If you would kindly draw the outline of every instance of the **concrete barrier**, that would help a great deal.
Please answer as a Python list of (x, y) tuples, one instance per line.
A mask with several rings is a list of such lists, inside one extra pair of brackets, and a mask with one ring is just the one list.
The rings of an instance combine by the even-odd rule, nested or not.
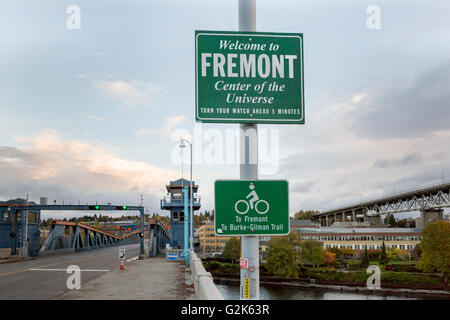
[(10, 256), (11, 252), (11, 248), (0, 248), (0, 258), (8, 258)]
[(224, 300), (222, 295), (217, 288), (213, 281), (211, 273), (207, 272), (203, 266), (201, 260), (197, 256), (193, 250), (190, 250), (191, 274), (191, 279), (194, 285), (195, 289), (196, 298), (199, 300)]

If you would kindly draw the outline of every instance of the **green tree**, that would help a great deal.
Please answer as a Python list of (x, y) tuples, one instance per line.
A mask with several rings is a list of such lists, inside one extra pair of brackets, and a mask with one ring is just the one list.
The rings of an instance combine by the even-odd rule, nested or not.
[(407, 219), (401, 219), (397, 221), (397, 225), (396, 226), (400, 228), (406, 228), (407, 226)]
[(417, 264), (417, 268), (426, 272), (433, 272), (437, 271), (443, 273), (444, 285), (448, 287), (448, 280), (450, 269), (450, 222), (442, 220), (430, 222), (423, 231), (421, 244), (422, 254)]
[(388, 223), (391, 227), (395, 227), (397, 224), (397, 223), (394, 216), (392, 214), (390, 215), (386, 218), (387, 222), (387, 225)]
[(294, 219), (299, 220), (307, 220), (312, 219), (313, 215), (319, 213), (319, 211), (313, 210), (300, 210), (294, 214)]
[(419, 260), (422, 254), (422, 250), (420, 244), (420, 243), (416, 245), (415, 246), (413, 249), (411, 253), (413, 257), (413, 259), (417, 261), (418, 260)]
[(311, 240), (300, 241), (300, 250), (299, 254), (300, 262), (306, 264), (312, 264), (313, 267), (324, 264), (326, 260), (326, 255), (322, 247), (322, 243), (317, 241)]
[(367, 245), (366, 247), (365, 245), (364, 252), (362, 259), (360, 263), (360, 267), (363, 268), (367, 268), (369, 266), (370, 260), (369, 262), (369, 257), (367, 249)]
[(382, 245), (382, 249), (380, 255), (379, 261), (381, 265), (386, 265), (388, 263), (388, 259), (386, 251), (386, 249), (384, 241), (383, 241)]
[(388, 260), (390, 260), (397, 261), (402, 260), (403, 255), (402, 250), (393, 247), (387, 250), (387, 256)]
[(237, 237), (233, 237), (226, 242), (225, 247), (223, 253), (223, 257), (226, 259), (231, 259), (233, 262), (239, 260), (241, 255), (241, 242), (239, 238)]
[(267, 262), (266, 265), (267, 270), (274, 275), (280, 277), (291, 277), (295, 278), (299, 276), (298, 254), (296, 248), (299, 242), (299, 237), (298, 233), (294, 232), (286, 236), (279, 237), (273, 238), (268, 242), (269, 248), (266, 257)]

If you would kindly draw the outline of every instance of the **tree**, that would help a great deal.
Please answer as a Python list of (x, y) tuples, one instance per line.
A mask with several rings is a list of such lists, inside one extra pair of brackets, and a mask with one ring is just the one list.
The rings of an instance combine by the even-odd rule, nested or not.
[(322, 243), (317, 241), (311, 240), (300, 241), (300, 251), (299, 255), (301, 263), (308, 264), (312, 264), (314, 268), (316, 265), (320, 265), (324, 264), (326, 260), (326, 256), (322, 247)]
[(422, 250), (420, 244), (420, 243), (416, 245), (415, 246), (413, 249), (411, 253), (413, 257), (413, 259), (417, 261), (418, 260), (419, 260), (422, 254)]
[(401, 250), (397, 248), (391, 247), (393, 248), (388, 249), (387, 252), (387, 258), (388, 260), (392, 260), (397, 261), (402, 259), (403, 254)]
[(380, 255), (379, 261), (381, 265), (386, 265), (388, 263), (388, 259), (386, 251), (386, 249), (384, 241), (383, 241), (382, 245), (382, 249)]
[(391, 227), (395, 227), (397, 224), (394, 216), (392, 214), (390, 215), (386, 218), (387, 222), (387, 225), (388, 223)]
[(355, 252), (355, 250), (351, 248), (345, 247), (347, 248), (341, 248), (340, 251), (341, 256), (345, 257), (346, 258), (352, 258)]
[(364, 251), (363, 257), (360, 263), (360, 267), (363, 268), (367, 268), (369, 266), (370, 260), (369, 262), (369, 257), (367, 249), (367, 246), (365, 246)]
[(337, 254), (326, 250), (324, 250), (325, 255), (326, 259), (325, 260), (326, 264), (333, 264), (335, 260), (336, 255)]
[(437, 271), (443, 274), (445, 288), (448, 286), (448, 280), (450, 269), (450, 222), (442, 220), (430, 222), (423, 231), (421, 244), (422, 254), (417, 264), (417, 268), (426, 272), (433, 272)]
[(397, 225), (396, 226), (400, 228), (406, 228), (408, 223), (407, 220), (408, 219), (401, 219), (397, 221)]
[(314, 214), (320, 213), (318, 212), (320, 211), (313, 210), (309, 210), (303, 211), (305, 210), (300, 210), (294, 214), (294, 219), (299, 220), (308, 220), (312, 218)]
[(223, 257), (226, 259), (231, 259), (233, 262), (239, 260), (241, 255), (241, 242), (239, 238), (237, 237), (233, 237), (226, 242), (225, 247), (223, 253)]
[(269, 272), (276, 276), (281, 277), (292, 277), (296, 278), (299, 274), (298, 255), (296, 248), (299, 242), (299, 237), (298, 233), (290, 233), (289, 235), (280, 237), (272, 238), (269, 242), (269, 248), (266, 257), (267, 262), (266, 267)]

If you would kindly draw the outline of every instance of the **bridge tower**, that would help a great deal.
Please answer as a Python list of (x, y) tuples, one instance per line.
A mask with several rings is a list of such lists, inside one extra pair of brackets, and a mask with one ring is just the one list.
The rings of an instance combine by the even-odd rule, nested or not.
[[(18, 199), (6, 201), (0, 201), (0, 258), (4, 258), (13, 255), (20, 255), (24, 246), (26, 241), (25, 237), (26, 219), (26, 215), (28, 211), (28, 255), (34, 257), (38, 255), (41, 240), (40, 229), (40, 210), (32, 208), (26, 206), (26, 200), (18, 198)], [(33, 202), (29, 202), (30, 206), (38, 205)]]
[[(161, 209), (170, 211), (170, 219), (171, 247), (175, 249), (180, 249), (184, 248), (184, 229), (185, 217), (186, 219), (190, 216), (184, 212), (184, 204), (182, 191), (185, 186), (190, 190), (190, 180), (183, 179), (179, 179), (174, 181), (170, 181), (169, 185), (166, 184), (167, 194), (161, 201)], [(193, 180), (193, 211), (200, 210), (200, 198), (197, 194), (198, 186)], [(188, 201), (191, 199), (190, 194), (188, 194)], [(190, 202), (188, 202), (188, 209), (190, 207)], [(191, 226), (189, 224), (189, 230), (191, 230)]]

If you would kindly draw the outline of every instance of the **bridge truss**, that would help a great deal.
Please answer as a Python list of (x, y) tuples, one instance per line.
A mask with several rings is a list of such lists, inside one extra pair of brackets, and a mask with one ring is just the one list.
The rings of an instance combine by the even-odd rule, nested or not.
[(366, 217), (403, 212), (415, 211), (438, 210), (442, 209), (446, 207), (450, 207), (450, 182), (439, 184), (413, 190), (352, 205), (332, 210), (325, 211), (318, 214), (314, 215), (313, 220), (320, 222), (322, 218), (337, 221), (340, 215), (342, 218), (342, 222), (346, 220), (347, 215), (353, 216), (353, 221), (356, 221), (356, 215), (362, 214)]

